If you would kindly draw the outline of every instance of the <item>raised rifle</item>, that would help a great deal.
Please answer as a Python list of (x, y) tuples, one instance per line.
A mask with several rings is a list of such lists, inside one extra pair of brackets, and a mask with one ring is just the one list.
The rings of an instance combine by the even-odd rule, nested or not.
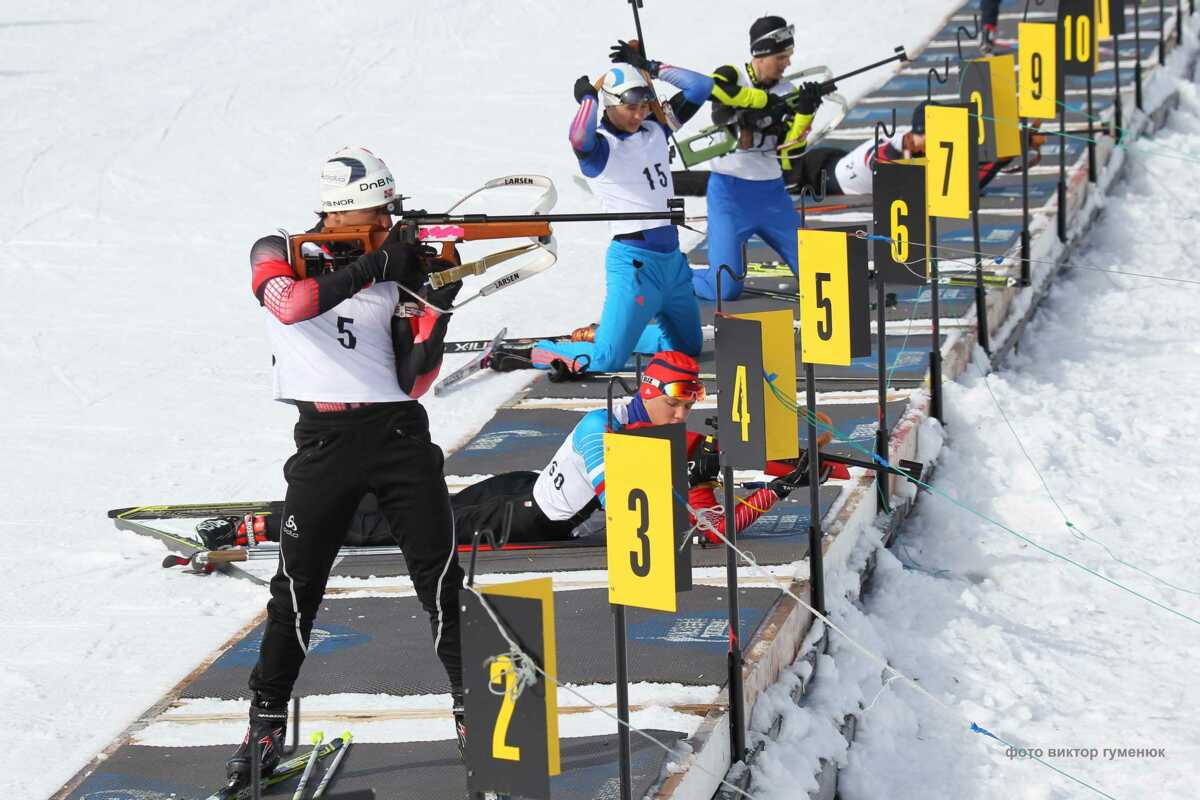
[[(571, 222), (598, 222), (640, 220), (665, 220), (678, 225), (684, 224), (684, 207), (682, 198), (671, 198), (663, 212), (549, 214), (557, 200), (557, 192), (551, 179), (538, 175), (509, 175), (493, 179), (458, 200), (446, 212), (433, 213), (423, 210), (408, 210), (403, 207), (404, 196), (398, 196), (386, 206), (389, 213), (398, 219), (393, 228), (406, 242), (440, 245), (440, 250), (430, 253), (425, 262), (429, 285), (437, 288), (473, 275), (481, 275), (493, 266), (527, 254), (532, 256), (518, 268), (486, 284), (468, 298), (454, 304), (455, 309), (480, 297), (487, 296), (548, 269), (557, 261), (553, 224)], [(362, 255), (378, 249), (391, 233), (389, 229), (377, 224), (335, 228), (293, 236), (281, 231), (287, 239), (289, 262), (301, 277), (347, 266)], [(529, 214), (454, 213), (467, 200), (486, 191), (512, 187), (537, 187), (543, 189)], [(524, 238), (525, 244), (490, 253), (464, 264), (456, 247), (461, 242)], [(407, 286), (401, 289), (415, 295)]]
[[(689, 167), (726, 154), (740, 147), (744, 149), (749, 148), (751, 137), (745, 135), (779, 125), (783, 121), (770, 118), (759, 110), (743, 109), (730, 109), (715, 103), (714, 124), (679, 142), (679, 152), (683, 163)], [(785, 75), (782, 81), (791, 81), (818, 75), (826, 76), (819, 81), (821, 96), (833, 99), (842, 107), (837, 117), (825, 126), (820, 133), (811, 133), (806, 137), (811, 144), (840, 122), (849, 107), (846, 101), (835, 93), (839, 83), (849, 78), (893, 62), (905, 62), (909, 58), (903, 46), (898, 46), (894, 55), (835, 77), (827, 67), (813, 67)], [(796, 113), (801, 99), (797, 90), (783, 97), (786, 117)], [(777, 150), (791, 146), (796, 142), (779, 142)], [(719, 112), (723, 108), (731, 112), (724, 118)]]

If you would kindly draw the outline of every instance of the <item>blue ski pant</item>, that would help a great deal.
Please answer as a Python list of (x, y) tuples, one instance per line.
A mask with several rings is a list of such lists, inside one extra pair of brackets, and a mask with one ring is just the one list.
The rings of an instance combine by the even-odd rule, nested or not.
[[(782, 178), (760, 181), (742, 179), (714, 172), (709, 178), (707, 190), (708, 224), (707, 228), (708, 268), (693, 272), (694, 291), (701, 299), (714, 300), (717, 295), (717, 276), (720, 265), (726, 264), (737, 274), (743, 274), (742, 246), (756, 233), (787, 262), (793, 273), (797, 274), (797, 231), (800, 226), (800, 218)], [(727, 271), (721, 277), (722, 300), (739, 298), (743, 284)]]
[[(665, 253), (648, 250), (614, 240), (610, 243), (606, 256), (606, 297), (594, 342), (560, 342), (542, 340), (532, 349), (535, 367), (547, 369), (553, 359), (560, 359), (577, 371), (601, 372), (622, 370), (634, 351), (651, 353), (663, 350), (677, 350), (693, 356), (699, 355), (703, 342), (698, 304), (692, 292), (691, 271), (685, 256), (677, 250)], [(658, 317), (658, 325), (647, 326), (654, 317)]]

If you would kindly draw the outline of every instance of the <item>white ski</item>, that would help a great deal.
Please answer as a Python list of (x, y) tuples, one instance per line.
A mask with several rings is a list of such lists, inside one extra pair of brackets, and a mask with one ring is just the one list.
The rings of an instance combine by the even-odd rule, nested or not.
[(435, 385), (433, 393), (437, 396), (444, 396), (469, 376), (487, 368), (491, 354), (505, 337), (508, 328), (502, 328), (485, 349), (470, 361), (448, 375)]

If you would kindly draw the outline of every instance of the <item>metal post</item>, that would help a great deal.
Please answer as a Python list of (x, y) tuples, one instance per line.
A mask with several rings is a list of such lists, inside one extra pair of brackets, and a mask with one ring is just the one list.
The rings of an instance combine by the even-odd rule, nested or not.
[(1135, 18), (1135, 101), (1138, 111), (1143, 110), (1143, 88), (1141, 54), (1140, 46), (1141, 42), (1140, 15), (1140, 0), (1136, 0), (1133, 5)]
[(1088, 174), (1090, 183), (1095, 183), (1097, 178), (1097, 171), (1094, 122), (1093, 89), (1092, 74), (1087, 74), (1086, 79), (1086, 92), (1087, 124)]
[[(1121, 84), (1119, 45), (1118, 36), (1114, 32), (1112, 39), (1114, 54), (1114, 126), (1113, 135), (1118, 143), (1123, 139), (1123, 106)], [(1125, 11), (1122, 6), (1121, 13)]]
[(251, 800), (261, 800), (261, 759), (258, 746), (258, 741), (253, 738), (253, 732), (252, 730), (250, 741), (250, 796)]
[[(740, 639), (737, 558), (733, 548), (727, 546), (727, 584), (729, 624), (728, 679), (731, 765), (743, 759), (745, 754), (745, 735), (743, 669), (743, 657)], [(722, 467), (724, 495), (725, 536), (729, 543), (736, 544), (736, 501), (733, 467), (727, 464)]]
[[(877, 264), (874, 275), (876, 284), (878, 379), (878, 426), (876, 434), (876, 453), (885, 462), (889, 460), (889, 439), (886, 415), (887, 393), (887, 365), (888, 367), (886, 336), (886, 289), (882, 271)], [(884, 513), (890, 513), (890, 479), (886, 470), (881, 465), (876, 472), (879, 510)], [(815, 451), (810, 451), (810, 461), (815, 460)], [(814, 411), (810, 408), (810, 415)]]
[(1060, 241), (1065, 243), (1067, 239), (1066, 174), (1065, 164), (1067, 142), (1066, 135), (1066, 108), (1059, 108), (1060, 129), (1059, 144), (1059, 179), (1057, 189), (1058, 206), (1057, 219), (1057, 234)]
[(1021, 135), (1022, 181), (1022, 227), (1020, 243), (1020, 254), (1021, 286), (1027, 286), (1031, 285), (1031, 272), (1030, 268), (1031, 248), (1029, 225), (1029, 150), (1031, 142), (1032, 133), (1028, 125), (1023, 125)]
[(613, 604), (614, 636), (616, 647), (616, 677), (618, 728), (619, 784), (621, 800), (632, 800), (631, 773), (631, 749), (630, 745), (627, 644), (625, 605)]
[(1182, 45), (1182, 21), (1183, 17), (1182, 0), (1177, 0), (1176, 32), (1176, 41), (1177, 45)]
[(986, 291), (984, 283), (979, 216), (979, 210), (977, 206), (971, 213), (976, 275), (975, 296), (977, 312), (977, 341), (984, 351), (990, 355), (989, 329), (986, 299)]
[(930, 269), (929, 277), (931, 294), (932, 340), (930, 355), (930, 385), (931, 401), (930, 412), (933, 417), (944, 423), (940, 342), (940, 322), (939, 277), (937, 254), (937, 223), (935, 217), (929, 217), (929, 239), (927, 247)]
[(819, 498), (820, 489), (819, 476), (820, 468), (817, 444), (815, 371), (812, 363), (805, 363), (806, 399), (808, 418), (809, 478), (810, 490), (809, 564), (810, 568), (810, 605), (821, 614), (826, 614), (824, 600), (821, 513)]
[(1159, 18), (1158, 33), (1159, 38), (1158, 57), (1160, 65), (1165, 65), (1165, 0), (1159, 0), (1159, 10), (1160, 14)]

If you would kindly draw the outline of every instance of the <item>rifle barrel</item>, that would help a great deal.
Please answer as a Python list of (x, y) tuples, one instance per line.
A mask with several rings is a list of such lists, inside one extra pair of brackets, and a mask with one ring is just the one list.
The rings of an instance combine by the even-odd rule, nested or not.
[(868, 65), (834, 77), (826, 81), (822, 82), (821, 87), (836, 87), (837, 83), (849, 78), (895, 61), (899, 61), (903, 62), (908, 60), (907, 54), (903, 47), (898, 47), (895, 55)]
[(404, 218), (404, 222), (411, 222), (420, 225), (536, 222), (559, 223), (646, 220), (670, 220), (682, 223), (684, 219), (682, 211), (665, 211), (661, 212), (594, 213), (530, 215), (448, 214), (422, 214)]

